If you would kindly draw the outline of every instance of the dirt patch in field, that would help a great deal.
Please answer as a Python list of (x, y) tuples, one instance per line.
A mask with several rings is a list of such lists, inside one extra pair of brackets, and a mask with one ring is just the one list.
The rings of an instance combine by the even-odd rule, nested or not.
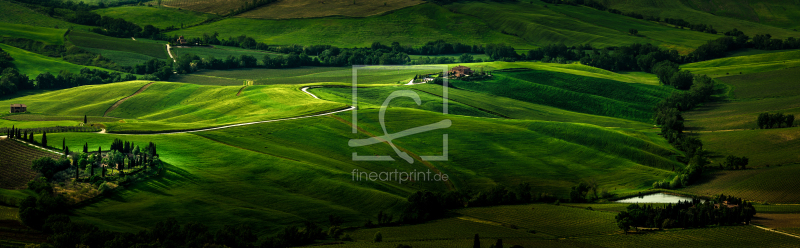
[[(118, 101), (113, 105), (106, 110), (103, 117), (107, 117), (110, 112), (111, 112), (128, 99), (134, 96), (139, 94), (144, 91), (155, 82), (152, 82), (145, 85), (133, 94)], [(122, 124), (124, 120), (120, 120)]]
[(754, 224), (761, 225), (770, 228), (800, 228), (800, 214), (773, 214), (759, 213), (753, 217), (752, 222)]

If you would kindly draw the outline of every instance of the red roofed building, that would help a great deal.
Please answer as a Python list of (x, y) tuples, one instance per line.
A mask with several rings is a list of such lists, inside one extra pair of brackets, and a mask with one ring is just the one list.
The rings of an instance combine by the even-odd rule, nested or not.
[(459, 65), (451, 69), (449, 72), (450, 75), (455, 77), (457, 78), (458, 77), (467, 76), (473, 74), (473, 71), (468, 67)]

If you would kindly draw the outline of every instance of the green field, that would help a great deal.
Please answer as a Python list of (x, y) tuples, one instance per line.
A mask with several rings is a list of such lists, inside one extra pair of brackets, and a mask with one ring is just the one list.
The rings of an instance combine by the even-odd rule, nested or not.
[[(502, 4), (487, 2), (470, 2), (453, 4), (446, 7), (457, 12), (479, 17), (493, 28), (522, 38), (532, 44), (542, 46), (550, 44), (564, 43), (569, 46), (589, 43), (598, 47), (617, 46), (634, 43), (650, 43), (667, 48), (675, 49), (683, 53), (689, 52), (706, 41), (715, 39), (720, 36), (668, 27), (660, 24), (596, 10), (591, 8), (565, 5), (547, 5), (538, 2), (533, 4), (526, 1), (512, 4)], [(627, 33), (630, 28), (638, 29), (640, 36), (633, 36)]]
[(800, 24), (797, 23), (800, 19), (800, 9), (795, 1), (770, 0), (748, 1), (737, 0), (733, 1), (718, 2), (714, 2), (706, 0), (692, 0), (683, 2), (683, 3), (692, 8), (714, 14), (714, 15), (734, 18), (746, 21), (755, 22), (782, 28), (794, 30), (800, 28)]
[(368, 47), (374, 42), (389, 44), (396, 41), (404, 45), (420, 45), (426, 42), (442, 39), (452, 42), (459, 42), (467, 44), (505, 43), (517, 48), (529, 48), (534, 46), (520, 38), (500, 33), (476, 17), (453, 13), (442, 7), (428, 3), (401, 9), (384, 15), (361, 18), (345, 18), (331, 17), (287, 20), (267, 20), (240, 18), (228, 18), (217, 22), (168, 33), (168, 35), (182, 35), (190, 37), (201, 37), (204, 33), (211, 34), (218, 31), (221, 37), (236, 37), (244, 34), (259, 41), (272, 45), (289, 45), (293, 44), (308, 45), (327, 44), (342, 47)]
[(273, 19), (311, 18), (331, 16), (363, 17), (376, 15), (419, 4), (426, 2), (418, 0), (397, 0), (353, 2), (348, 0), (331, 0), (327, 1), (301, 0), (291, 0), (293, 1), (281, 0), (238, 15), (240, 17), (254, 18)]
[(14, 59), (13, 63), (14, 63), (16, 67), (22, 74), (26, 74), (30, 79), (34, 79), (37, 76), (42, 73), (48, 72), (56, 76), (60, 71), (64, 70), (76, 73), (80, 73), (80, 70), (87, 67), (93, 69), (108, 71), (110, 70), (97, 67), (77, 65), (66, 62), (59, 58), (54, 58), (34, 53), (21, 49), (3, 44), (0, 44), (0, 48), (11, 55)]
[(247, 55), (252, 56), (261, 61), (265, 55), (273, 56), (278, 55), (283, 55), (278, 53), (254, 50), (250, 50), (232, 47), (220, 46), (214, 46), (212, 47), (202, 47), (180, 48), (172, 48), (171, 50), (174, 56), (178, 57), (182, 56), (186, 54), (191, 54), (196, 55), (202, 58), (208, 58), (212, 57), (223, 60), (229, 56), (233, 56), (237, 58), (243, 55)]
[(785, 50), (766, 53), (722, 58), (711, 60), (687, 64), (680, 67), (686, 69), (696, 74), (705, 74), (711, 77), (723, 77), (732, 75), (765, 72), (778, 70), (796, 67), (800, 67), (800, 59), (797, 58), (800, 56), (800, 50)]
[(90, 52), (102, 55), (102, 57), (112, 60), (115, 63), (121, 66), (134, 66), (143, 64), (148, 61), (155, 58), (150, 56), (138, 53), (121, 51), (115, 50), (101, 49), (97, 48), (81, 47)]
[(598, 211), (593, 211), (563, 206), (558, 206), (547, 204), (534, 204), (532, 205), (524, 205), (506, 206), (482, 208), (469, 208), (457, 211), (465, 216), (514, 225), (522, 229), (531, 230), (561, 238), (620, 233), (620, 229), (614, 224), (614, 213)]
[(94, 10), (93, 12), (103, 16), (118, 18), (131, 22), (143, 27), (147, 25), (152, 25), (158, 28), (164, 29), (173, 26), (180, 29), (184, 24), (186, 26), (199, 24), (216, 16), (214, 15), (184, 10), (179, 10), (171, 8), (165, 8), (141, 6), (120, 6), (122, 7), (107, 8)]
[(121, 38), (115, 38), (87, 32), (75, 31), (71, 31), (68, 36), (69, 41), (78, 46), (84, 47), (120, 51), (140, 54), (162, 59), (169, 59), (166, 48), (163, 44), (159, 44), (147, 41), (135, 41), (131, 39)]
[[(663, 0), (641, 1), (613, 0), (607, 0), (603, 2), (607, 7), (616, 9), (626, 12), (636, 12), (644, 15), (657, 16), (663, 18), (670, 18), (683, 19), (693, 24), (704, 24), (713, 26), (718, 31), (723, 32), (731, 30), (735, 28), (742, 31), (751, 37), (757, 34), (771, 34), (773, 38), (779, 38), (784, 39), (790, 37), (796, 37), (800, 36), (800, 32), (790, 30), (757, 23), (752, 20), (743, 20), (726, 17), (705, 12), (694, 9), (685, 3), (689, 1), (679, 0)], [(713, 4), (714, 8), (723, 8), (727, 10), (738, 11), (749, 11), (746, 7), (742, 7), (741, 1), (737, 0), (735, 1), (729, 1)], [(777, 9), (772, 12), (783, 12), (796, 14), (796, 1), (781, 1), (783, 10)], [(750, 1), (750, 3), (757, 5), (766, 2), (778, 2), (771, 0), (764, 1)], [(705, 0), (689, 0), (694, 3), (705, 2)], [(786, 6), (791, 6), (789, 10), (785, 10)]]
[(652, 109), (656, 103), (668, 95), (672, 91), (667, 87), (624, 83), (617, 81), (584, 77), (562, 73), (543, 71), (529, 71), (525, 72), (493, 73), (493, 79), (488, 81), (472, 82), (454, 80), (450, 83), (456, 88), (496, 95), (523, 101), (550, 106), (577, 112), (648, 122), (652, 114)]
[(5, 0), (1, 0), (0, 3), (0, 12), (4, 14), (0, 18), (0, 22), (2, 22), (4, 26), (11, 24), (20, 24), (39, 27), (57, 28), (64, 29), (64, 30), (73, 27), (83, 29), (89, 28), (85, 26), (67, 22), (62, 20), (50, 17), (32, 10), (16, 3)]
[(26, 25), (5, 23), (0, 28), (0, 36), (29, 39), (31, 40), (38, 41), (48, 44), (61, 45), (64, 41), (63, 37), (67, 30), (60, 29), (39, 27), (34, 27)]
[(796, 203), (800, 202), (800, 194), (794, 191), (785, 189), (799, 187), (798, 182), (794, 178), (800, 169), (800, 165), (794, 164), (795, 165), (773, 166), (766, 168), (751, 169), (743, 171), (724, 171), (713, 173), (710, 181), (686, 188), (685, 191), (692, 193), (704, 195), (715, 195), (719, 194), (734, 195), (748, 200), (772, 203)]

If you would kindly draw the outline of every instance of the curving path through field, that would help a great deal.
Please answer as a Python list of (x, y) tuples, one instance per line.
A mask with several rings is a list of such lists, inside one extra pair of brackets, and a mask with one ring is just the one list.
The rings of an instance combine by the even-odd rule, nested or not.
[(108, 114), (115, 109), (125, 101), (130, 98), (139, 94), (145, 90), (155, 82), (150, 82), (142, 87), (137, 91), (133, 94), (124, 98), (123, 98), (118, 101), (113, 105), (106, 110), (103, 116), (104, 117), (108, 117)]
[[(320, 113), (302, 116), (270, 120), (235, 124), (228, 125), (217, 127), (198, 129), (194, 130), (180, 131), (168, 131), (155, 133), (139, 134), (135, 134), (113, 133), (111, 134), (126, 135), (152, 135), (169, 134), (188, 133), (208, 131), (223, 129), (227, 128), (244, 126), (257, 124), (274, 122), (300, 119), (323, 116), (349, 111), (356, 108), (352, 106), (347, 107), (339, 109)], [(106, 111), (106, 114), (115, 108), (125, 100), (143, 91), (152, 83), (150, 83), (132, 95), (128, 97), (124, 98), (119, 101), (113, 106)], [(316, 99), (321, 99), (313, 94), (307, 91), (307, 89), (312, 88), (325, 87), (323, 86), (308, 86), (300, 88), (302, 89), (300, 90), (313, 97)], [(103, 134), (108, 134), (104, 128), (98, 133)]]

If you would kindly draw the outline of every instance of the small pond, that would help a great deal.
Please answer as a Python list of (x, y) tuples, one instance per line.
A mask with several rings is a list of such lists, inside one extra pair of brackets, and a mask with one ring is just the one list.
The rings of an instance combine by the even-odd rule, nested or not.
[(693, 199), (689, 197), (671, 195), (663, 193), (655, 193), (657, 194), (652, 194), (640, 196), (637, 196), (616, 201), (614, 202), (623, 203), (677, 203), (680, 201), (690, 201)]

